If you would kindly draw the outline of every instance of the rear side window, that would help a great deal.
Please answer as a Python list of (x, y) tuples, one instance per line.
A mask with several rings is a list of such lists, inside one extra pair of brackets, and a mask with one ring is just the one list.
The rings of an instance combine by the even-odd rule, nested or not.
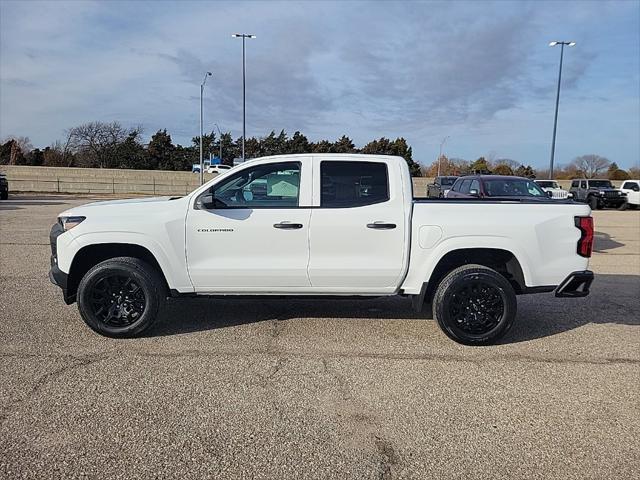
[(585, 181), (581, 181), (581, 185), (580, 188), (586, 189), (587, 187), (587, 182)]
[(332, 208), (358, 207), (383, 202), (389, 200), (388, 173), (386, 163), (370, 162), (324, 161), (321, 164), (321, 207)]

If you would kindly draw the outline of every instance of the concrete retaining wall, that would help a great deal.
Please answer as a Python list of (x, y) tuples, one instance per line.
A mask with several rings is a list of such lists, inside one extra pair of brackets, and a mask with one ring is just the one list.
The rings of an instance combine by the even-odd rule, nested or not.
[[(11, 192), (81, 193), (163, 195), (185, 195), (199, 186), (199, 175), (190, 172), (178, 171), (141, 170), (119, 169), (103, 169), (50, 167), (14, 166), (2, 165), (0, 171), (6, 174), (10, 185)], [(427, 185), (433, 182), (433, 178), (418, 177), (413, 179), (414, 197), (426, 197)], [(561, 180), (557, 182), (567, 191), (570, 186), (571, 180)], [(216, 175), (205, 174), (206, 181), (212, 178)], [(616, 186), (622, 182), (614, 182)]]

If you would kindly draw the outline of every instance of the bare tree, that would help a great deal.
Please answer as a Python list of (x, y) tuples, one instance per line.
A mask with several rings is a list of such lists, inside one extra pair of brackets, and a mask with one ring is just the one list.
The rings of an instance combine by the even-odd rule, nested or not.
[(578, 171), (586, 178), (593, 178), (597, 176), (601, 173), (607, 170), (607, 169), (611, 163), (607, 158), (592, 154), (583, 155), (574, 159), (571, 164)]
[(101, 168), (108, 168), (114, 166), (117, 161), (117, 147), (125, 141), (129, 135), (141, 133), (141, 127), (137, 127), (128, 129), (124, 127), (118, 122), (105, 123), (101, 122), (90, 122), (73, 128), (68, 131), (68, 146), (77, 156), (79, 161), (86, 166), (93, 166)]

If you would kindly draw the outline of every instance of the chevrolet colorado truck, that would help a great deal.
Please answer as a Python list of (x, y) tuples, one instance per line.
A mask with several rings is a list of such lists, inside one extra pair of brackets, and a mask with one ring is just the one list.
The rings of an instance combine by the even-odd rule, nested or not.
[(67, 305), (76, 301), (85, 324), (100, 334), (115, 337), (136, 336), (151, 326), (167, 297), (264, 295), (344, 297), (401, 295), (411, 298), (413, 308), (420, 312), (427, 303), (443, 332), (459, 343), (478, 345), (493, 343), (507, 332), (516, 318), (517, 295), (553, 291), (558, 298), (587, 296), (594, 274), (587, 269), (593, 241), (593, 224), (588, 205), (552, 200), (413, 199), (410, 172), (403, 157), (339, 154), (269, 156), (246, 162), (220, 175), (183, 197), (143, 198), (92, 203), (62, 212), (51, 231), (51, 280), (61, 288)]

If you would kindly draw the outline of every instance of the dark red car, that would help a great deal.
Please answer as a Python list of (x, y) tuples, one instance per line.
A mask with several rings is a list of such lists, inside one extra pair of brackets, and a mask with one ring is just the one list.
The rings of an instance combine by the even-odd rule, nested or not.
[(533, 197), (547, 200), (548, 196), (533, 180), (524, 177), (493, 175), (472, 175), (458, 178), (447, 194), (447, 198), (529, 198)]

